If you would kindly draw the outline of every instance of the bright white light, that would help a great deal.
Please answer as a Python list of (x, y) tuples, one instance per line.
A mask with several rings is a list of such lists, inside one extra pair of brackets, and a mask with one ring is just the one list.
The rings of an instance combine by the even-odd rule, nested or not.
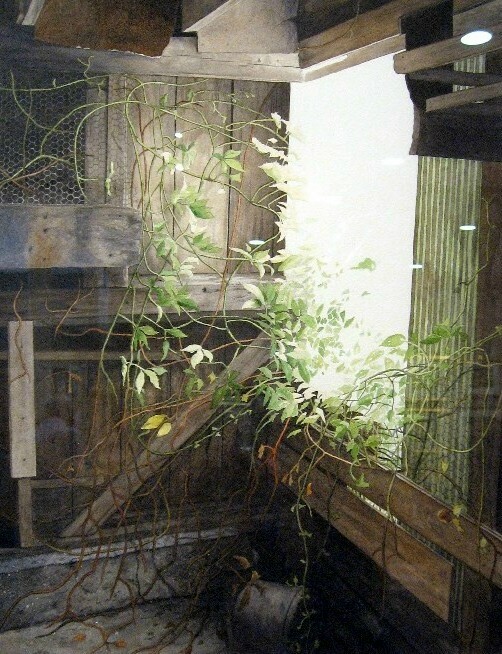
[(264, 240), (260, 239), (252, 239), (248, 241), (249, 245), (256, 246), (262, 245), (266, 242)]
[(176, 163), (175, 166), (175, 170), (179, 171), (183, 171), (184, 169), (183, 164), (179, 163)]
[(181, 138), (183, 137), (183, 133), (181, 132), (175, 132), (175, 138)]
[(466, 225), (461, 225), (459, 229), (462, 231), (472, 231), (476, 230), (476, 225), (468, 224), (464, 224)]
[(463, 35), (460, 40), (462, 44), (470, 46), (480, 45), (489, 42), (493, 38), (493, 34), (486, 30), (474, 30)]
[(411, 268), (416, 270), (421, 269), (423, 269), (423, 264), (422, 264), (414, 263), (416, 264), (412, 264)]
[(405, 159), (400, 157), (385, 157), (387, 158), (382, 159), (382, 165), (386, 166), (393, 167), (399, 166), (405, 163)]

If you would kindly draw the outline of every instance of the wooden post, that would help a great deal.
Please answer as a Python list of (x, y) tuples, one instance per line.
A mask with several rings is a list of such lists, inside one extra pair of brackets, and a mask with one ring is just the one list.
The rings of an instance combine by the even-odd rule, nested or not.
[(20, 543), (23, 548), (34, 545), (30, 477), (36, 476), (36, 447), (35, 424), (34, 381), (33, 326), (33, 322), (20, 321), (8, 323), (9, 373), (9, 388), (8, 392), (9, 406), (10, 462), (11, 477), (18, 479), (18, 495), (17, 500)]
[(27, 478), (36, 476), (35, 408), (34, 401), (34, 365), (33, 342), (33, 322), (18, 321), (20, 322), (9, 322), (8, 327), (9, 353), (9, 422), (10, 444), (10, 461), (11, 477), (16, 478)]

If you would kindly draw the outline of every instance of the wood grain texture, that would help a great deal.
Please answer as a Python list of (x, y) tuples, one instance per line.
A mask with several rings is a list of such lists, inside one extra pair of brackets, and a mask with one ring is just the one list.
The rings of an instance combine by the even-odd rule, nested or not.
[(400, 35), (400, 28), (399, 21), (403, 15), (440, 3), (441, 0), (393, 0), (382, 7), (362, 14), (351, 20), (331, 28), (319, 34), (301, 41), (299, 45), (301, 66), (304, 68), (370, 45), (383, 40)]
[[(448, 561), (417, 540), (403, 529), (360, 499), (345, 486), (333, 480), (324, 470), (316, 469), (310, 472), (311, 494), (302, 494), (302, 500), (318, 513), (376, 563), (392, 578), (399, 582), (445, 621), (448, 619), (452, 566)], [(295, 468), (292, 474), (293, 483), (290, 487), (294, 493), (296, 484), (294, 480), (306, 473), (308, 468), (308, 459), (299, 460), (297, 453), (286, 446), (281, 447), (278, 457), (278, 474), (287, 484), (290, 477), (290, 471)]]
[(18, 518), (19, 537), (21, 547), (32, 547), (36, 544), (36, 540), (33, 529), (33, 514), (32, 499), (31, 480), (27, 478), (23, 478), (18, 480), (17, 484)]
[(13, 321), (8, 324), (9, 369), (9, 383), (8, 390), (9, 406), (10, 468), (11, 478), (27, 478), (36, 476), (35, 403), (34, 405), (35, 383), (33, 345), (33, 323), (29, 321)]
[[(106, 289), (94, 288), (78, 290), (60, 289), (39, 289), (38, 291), (0, 292), (0, 315), (5, 326), (7, 320), (16, 320), (16, 312), (24, 320), (33, 320), (40, 324), (55, 325), (62, 320), (66, 322), (95, 323), (97, 315), (101, 318), (113, 317), (120, 308), (128, 316), (134, 311), (144, 310), (147, 315), (158, 315), (156, 306), (147, 302), (145, 290), (140, 287), (135, 290), (134, 303), (131, 295), (127, 295), (124, 288), (112, 288)], [(200, 313), (213, 313), (222, 309), (223, 303), (221, 277), (216, 275), (196, 275), (190, 280), (189, 287), (191, 296), (197, 304)], [(243, 283), (256, 283), (257, 275), (236, 275), (227, 281), (224, 302), (226, 313), (239, 314), (245, 301), (250, 299), (250, 294), (243, 288)]]
[(117, 476), (99, 496), (62, 533), (63, 538), (93, 533), (110, 517), (122, 507), (143, 484), (165, 465), (165, 456), (181, 448), (209, 419), (217, 409), (211, 406), (213, 393), (227, 378), (229, 372), (235, 372), (237, 382), (245, 382), (269, 357), (268, 338), (263, 334), (258, 337), (239, 355), (233, 361), (214, 383), (209, 385), (204, 393), (188, 404), (177, 416), (172, 425), (171, 436), (164, 438), (156, 445), (154, 453), (146, 450), (141, 453), (130, 468)]
[(0, 209), (0, 228), (2, 232), (2, 240), (0, 246), (0, 269), (13, 270), (60, 267), (64, 268), (113, 267), (136, 264), (138, 260), (141, 224), (138, 214), (130, 209), (107, 206), (59, 205), (44, 206), (2, 205)]
[(50, 68), (54, 72), (74, 72), (81, 75), (85, 66), (88, 74), (114, 74), (203, 77), (216, 78), (291, 82), (302, 80), (301, 69), (295, 65), (277, 65), (273, 62), (257, 63), (250, 62), (246, 56), (242, 61), (237, 56), (230, 61), (224, 57), (220, 60), (217, 55), (211, 56), (201, 54), (181, 55), (165, 55), (157, 57), (148, 57), (132, 53), (115, 51), (103, 51), (91, 49), (58, 47), (35, 41), (28, 30), (14, 26), (0, 26), (0, 54), (5, 64), (18, 68), (21, 61), (27, 67), (37, 66)]
[(426, 101), (426, 112), (446, 111), (454, 108), (494, 99), (502, 97), (502, 81), (494, 84), (461, 90), (451, 93), (431, 98)]
[[(453, 515), (450, 507), (434, 497), (409, 480), (382, 467), (364, 468), (358, 469), (358, 473), (363, 472), (369, 488), (357, 488), (350, 473), (350, 464), (339, 457), (336, 460), (326, 456), (319, 465), (319, 469), (326, 471), (333, 479), (337, 479), (387, 511), (398, 520), (412, 528), (425, 538), (484, 576), (497, 586), (502, 587), (502, 535), (484, 524), (478, 525), (473, 519), (463, 516), (459, 516), (459, 529), (453, 522)], [(481, 550), (479, 544), (482, 537), (486, 538), (487, 546)], [(301, 453), (301, 445), (297, 441), (294, 445), (294, 450)]]
[(443, 66), (463, 59), (467, 57), (472, 57), (495, 51), (502, 47), (502, 22), (492, 26), (490, 31), (493, 33), (493, 38), (487, 43), (476, 46), (466, 46), (461, 43), (458, 36), (436, 43), (411, 50), (407, 52), (398, 53), (394, 58), (394, 68), (397, 73), (411, 73), (420, 70)]

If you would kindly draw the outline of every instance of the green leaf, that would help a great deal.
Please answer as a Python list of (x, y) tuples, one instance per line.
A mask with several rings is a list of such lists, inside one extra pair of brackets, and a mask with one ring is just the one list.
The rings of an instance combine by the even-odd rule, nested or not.
[(441, 341), (443, 337), (437, 334), (432, 334), (421, 340), (421, 344), (428, 345), (435, 344)]
[(214, 218), (214, 215), (210, 209), (207, 204), (207, 200), (202, 198), (198, 198), (189, 205), (191, 211), (195, 217), (206, 220)]
[(140, 370), (137, 375), (134, 384), (137, 393), (140, 394), (142, 393), (145, 381), (145, 376), (144, 371)]
[(351, 268), (354, 270), (366, 270), (373, 271), (376, 269), (376, 265), (375, 261), (370, 258), (366, 258), (362, 261), (360, 262), (355, 266)]
[(160, 390), (160, 387), (158, 375), (152, 370), (148, 369), (144, 369), (144, 373), (152, 385), (156, 388)]
[(406, 341), (406, 337), (402, 334), (398, 333), (390, 336), (385, 339), (380, 345), (384, 347), (398, 347)]

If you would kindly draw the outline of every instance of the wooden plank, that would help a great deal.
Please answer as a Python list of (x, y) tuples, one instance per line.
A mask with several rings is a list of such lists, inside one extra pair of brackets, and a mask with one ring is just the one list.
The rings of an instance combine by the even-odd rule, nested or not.
[(302, 493), (301, 487), (296, 491), (297, 480), (307, 473), (309, 464), (307, 459), (299, 460), (297, 453), (290, 449), (285, 445), (279, 450), (278, 461), (278, 474), (287, 485), (292, 480), (291, 490), (300, 494), (302, 500), (317, 512), (341, 533), (388, 573), (390, 577), (399, 582), (445, 621), (448, 620), (450, 592), (452, 573), (452, 564), (405, 531), (391, 520), (364, 502), (342, 484), (335, 482), (326, 474), (317, 468), (309, 472), (311, 494)]
[(492, 26), (490, 30), (493, 34), (493, 38), (487, 43), (476, 46), (467, 46), (462, 44), (458, 36), (436, 43), (411, 50), (406, 52), (398, 53), (394, 58), (394, 68), (397, 73), (404, 73), (408, 74), (420, 70), (439, 67), (461, 60), (467, 57), (473, 57), (497, 50), (502, 47), (502, 22)]
[(20, 321), (8, 323), (9, 364), (9, 422), (10, 444), (10, 470), (12, 478), (27, 478), (36, 476), (35, 406), (34, 402), (35, 384), (33, 346), (33, 322)]
[[(58, 324), (62, 319), (66, 322), (96, 322), (96, 316), (103, 319), (114, 316), (119, 309), (127, 316), (136, 311), (145, 311), (147, 315), (157, 315), (157, 307), (151, 303), (146, 302), (147, 294), (144, 288), (138, 287), (135, 291), (134, 298), (122, 288), (72, 290), (66, 289), (40, 289), (36, 291), (0, 292), (0, 315), (4, 324), (9, 320), (16, 320), (16, 311), (23, 320), (32, 320), (44, 324)], [(213, 313), (222, 309), (222, 281), (220, 275), (195, 275), (187, 285), (191, 296), (197, 304), (200, 313)], [(242, 284), (257, 282), (257, 275), (234, 275), (225, 284), (225, 310), (236, 315), (242, 315), (242, 305), (251, 297)], [(171, 310), (166, 308), (167, 314)], [(171, 309), (172, 314), (177, 313)]]
[[(502, 535), (483, 524), (478, 525), (475, 520), (465, 516), (460, 516), (458, 526), (453, 523), (453, 515), (450, 507), (434, 497), (406, 478), (382, 467), (357, 468), (357, 475), (364, 473), (369, 488), (357, 488), (351, 475), (349, 462), (333, 452), (334, 458), (326, 456), (319, 465), (320, 469), (327, 472), (387, 511), (398, 520), (412, 528), (425, 538), (484, 576), (497, 586), (502, 587)], [(297, 453), (302, 452), (300, 443), (287, 442)], [(480, 548), (480, 542), (483, 537), (486, 541), (486, 547)]]
[(141, 226), (141, 222), (137, 213), (130, 209), (108, 206), (58, 205), (50, 206), (0, 205), (0, 228), (2, 232), (2, 240), (0, 246), (0, 269), (9, 270), (60, 267), (113, 267), (134, 264), (138, 262)]
[(177, 416), (172, 425), (172, 430), (169, 438), (162, 438), (152, 451), (145, 450), (138, 456), (133, 465), (115, 478), (100, 496), (73, 521), (62, 533), (63, 538), (92, 533), (123, 506), (142, 485), (164, 466), (166, 455), (179, 449), (208, 421), (218, 408), (211, 406), (212, 396), (216, 389), (225, 382), (229, 373), (235, 373), (237, 382), (242, 383), (254, 374), (258, 368), (266, 362), (269, 356), (268, 338), (262, 333), (239, 355), (234, 360), (216, 380), (206, 388), (205, 392), (189, 403)]
[(204, 55), (165, 55), (157, 57), (151, 57), (116, 51), (103, 51), (79, 48), (64, 48), (36, 42), (26, 28), (0, 27), (0, 55), (4, 63), (19, 68), (20, 62), (29, 67), (38, 66), (51, 69), (52, 72), (74, 72), (82, 75), (84, 61), (87, 74), (114, 74), (204, 77), (288, 82), (301, 81), (302, 75), (300, 67), (269, 64), (251, 63), (246, 59), (242, 62), (225, 59), (219, 60), (217, 56), (211, 57)]
[(476, 103), (480, 103), (486, 100), (490, 100), (502, 97), (502, 81), (500, 82), (480, 87), (466, 89), (443, 95), (432, 97), (426, 101), (426, 112), (432, 112), (443, 111), (454, 108)]
[[(45, 0), (31, 0), (24, 16), (22, 20), (22, 25), (35, 25), (39, 15), (43, 7)], [(19, 17), (18, 20), (19, 23)]]
[(472, 7), (465, 6), (462, 11), (458, 11), (454, 5), (453, 26), (453, 35), (463, 34), (471, 30), (487, 28), (502, 21), (502, 7), (499, 0), (493, 0), (490, 2), (485, 2)]
[(439, 82), (449, 84), (463, 86), (483, 86), (502, 82), (502, 75), (485, 73), (467, 72), (454, 70), (450, 68), (433, 68), (414, 72), (409, 74), (409, 77), (414, 80)]
[(33, 547), (36, 543), (33, 527), (31, 480), (27, 478), (18, 479), (17, 490), (18, 498), (18, 523), (20, 543), (21, 547)]
[(261, 53), (291, 53), (296, 51), (298, 45), (295, 25), (292, 20), (296, 14), (297, 0), (229, 0), (190, 29), (197, 31), (199, 52), (238, 52)]
[(351, 20), (335, 26), (317, 35), (302, 40), (299, 45), (301, 67), (305, 68), (365, 47), (386, 39), (400, 35), (399, 21), (403, 15), (438, 4), (442, 0), (393, 0), (380, 8), (364, 13)]
[(405, 35), (396, 35), (354, 50), (331, 60), (319, 63), (303, 69), (303, 81), (311, 81), (325, 76), (389, 54), (393, 54), (401, 51), (405, 49)]
[(119, 50), (135, 52), (151, 56), (159, 56), (169, 40), (174, 28), (179, 1), (161, 2), (154, 0), (114, 0), (104, 3), (99, 0), (46, 0), (38, 16), (35, 27), (35, 35), (38, 40), (57, 45), (77, 47), (89, 47), (98, 50)]
[(225, 12), (233, 5), (239, 4), (240, 0), (184, 0), (182, 10), (182, 27), (183, 31), (194, 32), (215, 20), (221, 19)]

